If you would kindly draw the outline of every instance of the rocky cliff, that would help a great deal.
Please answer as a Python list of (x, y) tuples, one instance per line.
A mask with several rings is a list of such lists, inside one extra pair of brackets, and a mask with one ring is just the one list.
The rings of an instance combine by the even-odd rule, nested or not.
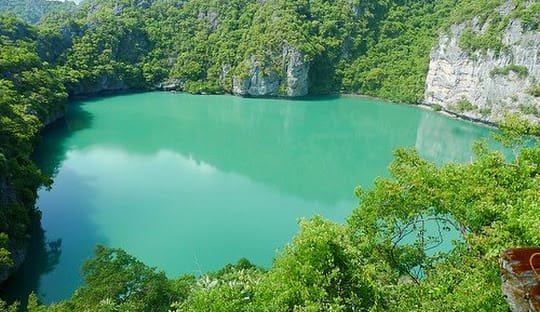
[(485, 51), (465, 51), (461, 48), (460, 39), (464, 32), (471, 29), (475, 33), (480, 34), (486, 31), (487, 23), (481, 24), (476, 18), (471, 21), (452, 26), (449, 32), (441, 35), (438, 43), (432, 50), (426, 82), (425, 103), (462, 116), (489, 122), (495, 122), (508, 112), (519, 112), (532, 121), (540, 121), (540, 32), (524, 29), (521, 21), (515, 19), (510, 21), (502, 34), (502, 43), (504, 47), (499, 53), (489, 49)]
[(117, 78), (112, 75), (103, 74), (94, 82), (83, 82), (74, 86), (70, 91), (70, 94), (76, 96), (94, 95), (104, 93), (108, 93), (123, 92), (132, 89), (127, 83), (122, 80)]
[(308, 83), (309, 63), (306, 62), (303, 54), (293, 47), (287, 45), (283, 47), (282, 53), (278, 60), (281, 66), (270, 66), (266, 65), (255, 56), (253, 55), (245, 64), (248, 69), (248, 74), (244, 77), (233, 77), (233, 93), (237, 95), (248, 96), (281, 96), (298, 97), (308, 95)]

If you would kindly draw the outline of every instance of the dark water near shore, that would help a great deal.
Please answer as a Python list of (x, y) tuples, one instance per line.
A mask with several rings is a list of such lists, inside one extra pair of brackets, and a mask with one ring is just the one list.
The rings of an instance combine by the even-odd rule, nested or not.
[(358, 203), (352, 192), (357, 184), (368, 188), (376, 176), (388, 176), (386, 168), (392, 159), (392, 151), (398, 147), (415, 147), (425, 157), (439, 163), (470, 160), (470, 143), (489, 134), (488, 129), (409, 106), (396, 105), (377, 100), (354, 97), (318, 98), (296, 101), (264, 99), (247, 99), (229, 96), (199, 96), (158, 92), (100, 98), (73, 103), (65, 120), (47, 130), (35, 156), (40, 167), (55, 178), (51, 190), (40, 189), (38, 205), (43, 213), (42, 254), (31, 254), (25, 266), (9, 283), (6, 296), (11, 298), (24, 295), (33, 289), (47, 303), (67, 298), (81, 283), (79, 267), (91, 255), (96, 243), (123, 248), (149, 265), (165, 271), (169, 277), (215, 270), (242, 257), (262, 266), (270, 266), (273, 256), (296, 234), (298, 219), (318, 214), (342, 223)]

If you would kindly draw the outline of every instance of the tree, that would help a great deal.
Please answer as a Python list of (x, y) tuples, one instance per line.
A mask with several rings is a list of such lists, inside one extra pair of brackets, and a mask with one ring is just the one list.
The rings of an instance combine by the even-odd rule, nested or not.
[(87, 310), (99, 305), (113, 306), (121, 310), (146, 311), (165, 311), (171, 303), (171, 293), (167, 279), (163, 272), (156, 273), (155, 269), (149, 268), (121, 249), (112, 249), (97, 245), (94, 258), (85, 263), (82, 268), (82, 274), (85, 281), (85, 286), (77, 291), (72, 300), (68, 301), (67, 306), (71, 306), (75, 310)]

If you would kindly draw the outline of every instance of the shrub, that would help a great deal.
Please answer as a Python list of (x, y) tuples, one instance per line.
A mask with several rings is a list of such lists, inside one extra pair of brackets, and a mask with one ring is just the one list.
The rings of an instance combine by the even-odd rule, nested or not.
[(534, 84), (534, 85), (530, 87), (527, 91), (529, 94), (535, 97), (540, 97), (540, 84)]
[(512, 72), (517, 73), (518, 77), (523, 79), (527, 77), (529, 73), (527, 67), (519, 65), (514, 64), (510, 64), (502, 68), (498, 67), (493, 69), (490, 73), (491, 76), (507, 76)]
[(531, 105), (521, 105), (520, 108), (520, 110), (523, 114), (538, 115), (539, 113), (538, 109), (535, 106)]
[(455, 110), (462, 113), (462, 112), (471, 111), (475, 109), (476, 108), (470, 101), (465, 98), (460, 99), (455, 105)]

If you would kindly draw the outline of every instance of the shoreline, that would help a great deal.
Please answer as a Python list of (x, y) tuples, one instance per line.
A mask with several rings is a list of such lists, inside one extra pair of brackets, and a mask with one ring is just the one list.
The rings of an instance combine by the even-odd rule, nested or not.
[[(315, 97), (354, 97), (384, 101), (392, 104), (415, 107), (425, 110), (440, 114), (449, 118), (469, 122), (474, 124), (492, 129), (498, 129), (497, 123), (488, 120), (471, 117), (445, 109), (446, 108), (435, 109), (433, 105), (426, 103), (417, 103), (397, 102), (392, 100), (374, 96), (362, 94), (341, 92), (325, 94), (326, 95), (310, 95), (299, 97), (275, 96), (262, 96), (258, 97), (248, 96), (243, 96), (232, 93), (225, 92), (221, 93), (192, 93), (180, 90), (168, 90), (161, 88), (155, 89), (131, 89), (109, 90), (71, 95), (68, 98), (68, 107), (70, 102), (73, 101), (111, 96), (124, 95), (151, 92), (183, 93), (198, 96), (221, 95), (225, 95), (243, 98), (252, 98), (294, 100), (308, 100)], [(65, 111), (60, 117), (56, 118), (51, 123), (44, 123), (44, 129), (55, 121), (64, 117)]]
[(413, 104), (415, 103), (398, 102), (383, 98), (367, 95), (351, 93), (340, 93), (339, 96), (357, 97), (370, 99), (375, 100), (380, 100), (394, 104), (406, 106), (417, 107), (424, 110), (429, 111), (440, 114), (449, 118), (469, 122), (481, 126), (493, 129), (498, 129), (497, 123), (482, 119), (475, 118), (471, 117), (448, 110), (441, 107), (439, 110), (434, 109), (434, 105), (429, 104), (425, 103)]

